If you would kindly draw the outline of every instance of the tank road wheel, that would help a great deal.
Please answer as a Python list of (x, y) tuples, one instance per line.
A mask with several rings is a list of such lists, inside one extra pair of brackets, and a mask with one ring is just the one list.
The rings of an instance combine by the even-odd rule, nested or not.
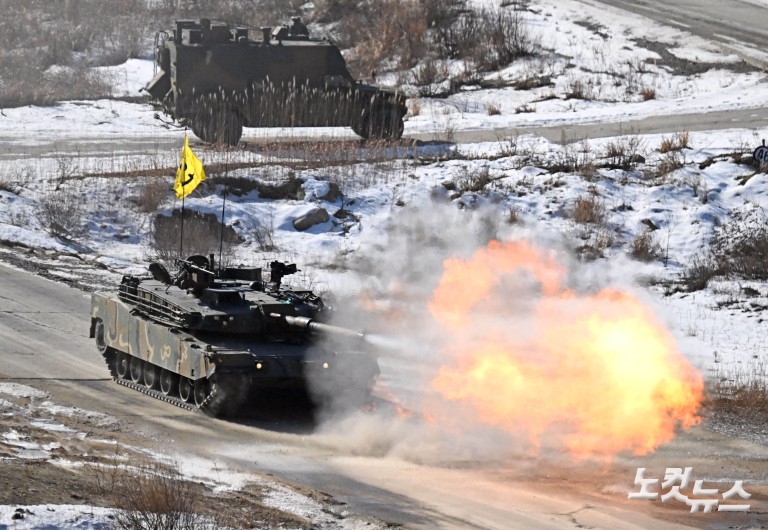
[(94, 335), (96, 343), (97, 349), (101, 355), (106, 355), (109, 348), (106, 343), (105, 336), (105, 328), (104, 323), (102, 319), (97, 319), (95, 324), (94, 331)]
[(115, 370), (117, 374), (120, 379), (128, 379), (130, 375), (129, 374), (129, 369), (131, 358), (131, 356), (124, 352), (118, 351), (116, 356), (115, 365)]
[(401, 140), (404, 130), (404, 121), (402, 116), (399, 116), (396, 120), (395, 125), (392, 129), (390, 133), (390, 139), (395, 140)]
[(365, 139), (381, 139), (394, 141), (401, 139), (404, 129), (404, 123), (401, 115), (395, 115), (390, 111), (379, 111), (373, 115), (366, 113), (356, 123), (352, 125), (353, 132)]
[(369, 117), (368, 113), (364, 113), (358, 120), (351, 125), (353, 132), (364, 139), (369, 139), (371, 135), (370, 134)]
[(195, 404), (199, 407), (204, 404), (209, 393), (209, 385), (207, 379), (200, 379), (194, 382), (194, 400)]
[(159, 380), (159, 376), (160, 368), (148, 362), (144, 364), (143, 375), (143, 380), (144, 384), (148, 389), (152, 389), (156, 388)]
[(194, 386), (193, 381), (188, 378), (184, 377), (180, 377), (179, 382), (179, 396), (181, 400), (188, 403), (192, 400), (193, 394), (193, 388)]
[(130, 373), (130, 378), (134, 383), (141, 384), (143, 380), (144, 365), (144, 361), (136, 357), (132, 357), (130, 361), (130, 365), (129, 369)]
[(175, 396), (179, 385), (179, 379), (178, 375), (166, 369), (163, 369), (160, 374), (160, 378), (159, 383), (161, 392), (167, 396)]
[(390, 111), (381, 111), (378, 115), (374, 116), (371, 122), (371, 127), (370, 136), (373, 138), (393, 141), (401, 139), (404, 129), (404, 124), (401, 116), (396, 116)]

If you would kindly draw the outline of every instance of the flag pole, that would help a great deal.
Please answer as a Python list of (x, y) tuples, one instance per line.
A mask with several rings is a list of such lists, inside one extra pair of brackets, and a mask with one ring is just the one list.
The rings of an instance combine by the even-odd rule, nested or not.
[(184, 259), (183, 254), (183, 240), (184, 220), (185, 200), (185, 196), (182, 196), (181, 222), (180, 233), (180, 244), (179, 259)]
[[(185, 193), (182, 197), (182, 203), (180, 229), (180, 242), (179, 259), (184, 259), (183, 252), (183, 239), (184, 221), (185, 199)], [(182, 163), (184, 166), (184, 171), (186, 171), (186, 158), (185, 160), (186, 151), (182, 148)], [(185, 148), (187, 144), (187, 131), (185, 127)]]
[[(223, 240), (225, 220), (225, 211), (227, 188), (225, 183), (223, 190), (222, 214), (221, 218), (220, 235), (220, 239), (219, 266), (220, 271), (222, 267), (223, 245)], [(227, 182), (228, 172), (228, 162), (229, 154), (228, 151), (225, 160), (225, 182)]]

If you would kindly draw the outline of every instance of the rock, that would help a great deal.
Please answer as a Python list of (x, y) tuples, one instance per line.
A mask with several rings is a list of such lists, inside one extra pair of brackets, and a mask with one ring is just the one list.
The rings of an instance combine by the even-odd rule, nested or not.
[(334, 182), (328, 182), (328, 190), (323, 195), (316, 197), (320, 200), (331, 202), (336, 202), (340, 198), (341, 194), (340, 189), (338, 184)]
[(651, 231), (654, 231), (659, 229), (659, 227), (650, 219), (646, 218), (641, 221), (641, 223), (648, 227)]
[(292, 224), (297, 231), (304, 231), (317, 224), (320, 224), (328, 221), (330, 217), (327, 211), (323, 208), (315, 208), (304, 215), (295, 219)]
[(287, 179), (279, 182), (270, 182), (268, 183), (259, 181), (256, 186), (260, 198), (264, 199), (281, 200), (291, 199), (296, 200), (304, 200), (305, 194), (303, 187), (304, 180), (292, 176)]

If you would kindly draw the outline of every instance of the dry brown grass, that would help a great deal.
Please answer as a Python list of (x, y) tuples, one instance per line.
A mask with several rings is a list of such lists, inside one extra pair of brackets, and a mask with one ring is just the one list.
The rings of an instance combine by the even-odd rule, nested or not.
[(348, 65), (356, 78), (368, 79), (385, 59), (397, 57), (401, 68), (410, 68), (423, 58), (426, 47), (427, 19), (426, 2), (419, 0), (383, 0), (377, 2), (355, 3), (354, 7), (348, 2), (336, 2), (340, 7), (343, 3), (346, 8), (332, 9), (341, 19), (338, 27), (343, 46), (350, 46), (352, 50), (348, 57)]
[(690, 147), (689, 142), (689, 131), (684, 131), (679, 133), (675, 133), (672, 137), (662, 137), (661, 143), (658, 151), (663, 154), (679, 151)]
[(510, 207), (507, 213), (507, 220), (506, 218), (507, 223), (511, 225), (515, 225), (522, 224), (522, 219), (520, 213), (519, 207)]
[(601, 224), (605, 221), (606, 213), (605, 203), (595, 195), (589, 194), (580, 196), (576, 200), (571, 213), (571, 218), (577, 223)]
[(732, 212), (732, 220), (715, 228), (714, 234), (708, 246), (693, 258), (682, 274), (682, 282), (689, 291), (704, 289), (713, 277), (724, 276), (738, 279), (757, 280), (762, 281), (768, 279), (768, 228), (765, 214), (760, 209), (747, 212)]
[(72, 237), (81, 235), (84, 230), (84, 221), (88, 206), (86, 194), (82, 188), (82, 183), (74, 181), (60, 186), (50, 187), (43, 192), (39, 200), (39, 207), (37, 211), (38, 219), (52, 234), (65, 237)]
[(464, 172), (455, 179), (456, 188), (460, 193), (473, 192), (475, 193), (483, 191), (493, 180), (487, 167), (482, 167), (478, 169), (470, 167), (467, 167)]
[(643, 89), (642, 87), (640, 94), (643, 100), (644, 101), (648, 101), (656, 99), (657, 94), (655, 89), (651, 87), (644, 87)]
[(96, 468), (94, 472), (100, 494), (112, 499), (115, 510), (113, 517), (116, 527), (122, 530), (154, 529), (159, 530), (192, 530), (198, 528), (212, 528), (212, 523), (198, 514), (203, 507), (201, 503), (203, 494), (200, 487), (195, 483), (185, 480), (169, 466), (162, 466), (152, 461), (145, 461), (134, 467), (128, 467), (115, 464), (100, 468)]
[(715, 381), (712, 390), (712, 396), (714, 405), (717, 410), (728, 411), (749, 416), (757, 413), (764, 415), (768, 414), (768, 369), (764, 362), (756, 362), (742, 365), (723, 366), (719, 365), (714, 377)]
[(172, 217), (157, 215), (148, 234), (148, 259), (161, 261), (168, 266), (172, 267), (176, 259), (182, 259), (195, 254), (206, 255), (219, 250), (221, 245), (223, 253), (221, 266), (223, 266), (231, 260), (234, 251), (234, 247), (242, 242), (239, 236), (231, 227), (227, 226), (222, 230), (222, 225), (218, 217), (213, 214), (204, 214), (188, 209), (184, 211), (183, 248), (181, 242), (181, 210), (174, 210)]
[(150, 178), (140, 187), (137, 207), (140, 213), (152, 213), (157, 212), (159, 207), (165, 200), (175, 196), (171, 190), (171, 182), (169, 178)]
[(588, 89), (582, 81), (578, 79), (570, 81), (566, 90), (565, 95), (565, 100), (572, 99), (588, 100), (592, 99), (589, 95)]
[(409, 101), (409, 107), (410, 115), (415, 117), (420, 115), (421, 111), (421, 106), (420, 102), (418, 98), (410, 98)]
[(657, 170), (658, 176), (663, 177), (675, 171), (684, 167), (686, 163), (686, 158), (680, 150), (675, 149), (664, 153), (664, 155), (660, 160), (657, 166)]
[(606, 158), (611, 166), (620, 168), (629, 171), (635, 168), (637, 164), (646, 161), (641, 152), (643, 149), (643, 143), (639, 135), (635, 134), (618, 137), (608, 142), (605, 146), (603, 157)]
[(631, 242), (630, 255), (635, 259), (645, 262), (650, 262), (658, 260), (663, 256), (662, 249), (656, 238), (654, 233), (648, 232), (639, 235)]

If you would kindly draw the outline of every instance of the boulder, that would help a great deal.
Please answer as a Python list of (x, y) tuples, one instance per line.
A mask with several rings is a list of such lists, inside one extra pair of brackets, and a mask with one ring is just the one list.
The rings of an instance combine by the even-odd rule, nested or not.
[(284, 180), (275, 182), (266, 182), (258, 181), (256, 185), (260, 198), (264, 199), (281, 200), (291, 199), (296, 200), (303, 200), (306, 196), (303, 188), (304, 180), (292, 176)]
[(320, 200), (331, 202), (336, 202), (340, 198), (341, 194), (339, 186), (337, 183), (328, 181), (328, 190), (323, 194), (316, 197)]
[(315, 225), (327, 222), (330, 218), (328, 212), (323, 208), (315, 208), (307, 213), (295, 219), (292, 224), (297, 231), (304, 231)]

